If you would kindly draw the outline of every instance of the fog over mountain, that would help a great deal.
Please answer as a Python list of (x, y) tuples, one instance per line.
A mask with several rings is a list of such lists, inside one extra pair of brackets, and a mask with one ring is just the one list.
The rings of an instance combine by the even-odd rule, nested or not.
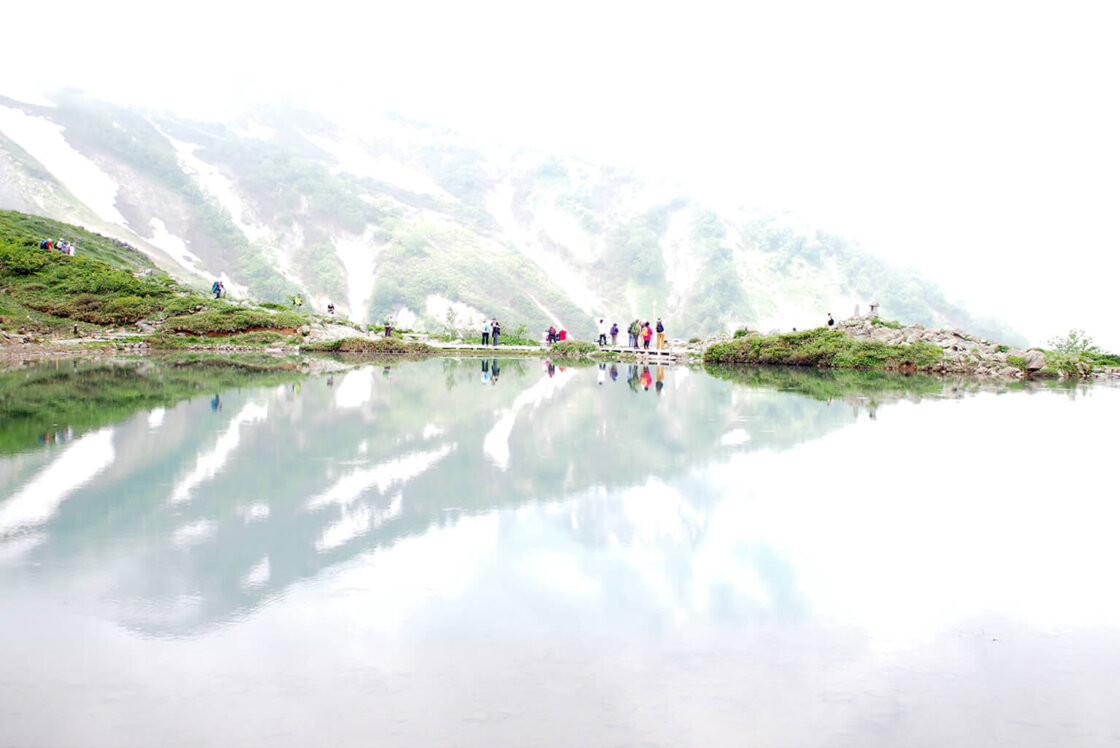
[[(1111, 214), (1120, 199), (1120, 104), (1108, 95), (1120, 58), (1109, 32), (1117, 18), (1109, 3), (1086, 3), (1062, 12), (1017, 4), (942, 4), (935, 10), (905, 9), (889, 3), (789, 3), (778, 8), (697, 3), (684, 10), (630, 2), (527, 7), (498, 1), (460, 6), (436, 1), (356, 10), (329, 0), (308, 13), (281, 5), (265, 18), (251, 4), (200, 2), (186, 12), (149, 13), (129, 2), (111, 0), (95, 7), (43, 4), (11, 10), (13, 28), (50, 29), (55, 38), (82, 39), (81, 54), (39, 54), (12, 44), (3, 49), (0, 199), (6, 207), (50, 205), (51, 214), (124, 227), (164, 264), (207, 277), (225, 272), (235, 287), (261, 297), (302, 289), (322, 305), (328, 297), (358, 319), (403, 309), (427, 326), (441, 322), (451, 301), (463, 317), (486, 312), (538, 326), (552, 319), (581, 332), (594, 316), (669, 315), (678, 334), (703, 334), (737, 325), (799, 327), (878, 298), (886, 316), (1013, 338), (1018, 330), (1033, 344), (1080, 326), (1108, 349), (1120, 350), (1120, 323), (1107, 307), (1120, 259)], [(64, 166), (41, 154), (50, 129), (78, 155)], [(85, 97), (43, 98), (68, 86), (81, 88)]]
[(747, 326), (757, 330), (821, 325), (830, 310), (841, 316), (879, 300), (884, 315), (929, 324), (949, 324), (1007, 341), (1016, 335), (948, 303), (936, 286), (863, 253), (853, 243), (784, 215), (708, 205), (669, 182), (639, 178), (634, 172), (545, 153), (476, 143), (460, 135), (395, 117), (369, 118), (358, 133), (306, 111), (285, 107), (262, 108), (229, 124), (201, 123), (61, 94), (49, 108), (0, 98), (3, 206), (64, 219), (138, 245), (174, 273), (204, 285), (219, 276), (233, 293), (277, 302), (300, 292), (321, 312), (331, 302), (347, 317), (368, 324), (389, 313), (406, 328), (476, 327), (487, 314), (536, 332), (551, 324), (589, 336), (598, 316), (625, 326), (630, 319), (662, 316), (679, 336), (708, 335)]

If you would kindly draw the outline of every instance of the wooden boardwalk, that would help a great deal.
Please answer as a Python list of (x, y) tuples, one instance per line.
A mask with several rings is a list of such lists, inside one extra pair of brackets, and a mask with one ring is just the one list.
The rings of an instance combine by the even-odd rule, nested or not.
[[(426, 343), (432, 347), (452, 353), (476, 354), (499, 353), (529, 353), (547, 356), (550, 350), (548, 346), (507, 345), (503, 344), (493, 345), (484, 345), (477, 343), (438, 342), (429, 340)], [(698, 354), (695, 350), (687, 348), (641, 349), (624, 346), (608, 346), (597, 347), (595, 353), (605, 353), (623, 356), (632, 356), (641, 361), (662, 362), (668, 363), (682, 360)]]

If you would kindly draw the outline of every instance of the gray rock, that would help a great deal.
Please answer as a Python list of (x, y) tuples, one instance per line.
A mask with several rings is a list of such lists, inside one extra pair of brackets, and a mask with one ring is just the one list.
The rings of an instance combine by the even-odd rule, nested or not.
[(1038, 371), (1046, 367), (1045, 355), (1040, 351), (1036, 350), (1030, 350), (1025, 355), (1025, 368), (1029, 371)]

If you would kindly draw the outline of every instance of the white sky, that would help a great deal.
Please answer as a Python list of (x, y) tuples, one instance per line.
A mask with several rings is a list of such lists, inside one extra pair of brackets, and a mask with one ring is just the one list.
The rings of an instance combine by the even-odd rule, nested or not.
[(6, 8), (4, 25), (23, 42), (0, 49), (0, 93), (26, 99), (35, 89), (74, 85), (92, 96), (211, 117), (229, 114), (252, 101), (280, 97), (353, 118), (383, 108), (489, 138), (569, 152), (686, 180), (720, 203), (793, 210), (811, 223), (843, 233), (890, 260), (919, 268), (975, 313), (998, 315), (1038, 343), (1074, 327), (1084, 328), (1101, 346), (1120, 352), (1120, 317), (1105, 307), (1120, 271), (1115, 215), (1120, 202), (1120, 4), (1003, 2), (775, 2), (769, 3), (533, 2), (267, 3), (203, 0), (177, 8), (150, 2), (65, 3), (48, 1)]

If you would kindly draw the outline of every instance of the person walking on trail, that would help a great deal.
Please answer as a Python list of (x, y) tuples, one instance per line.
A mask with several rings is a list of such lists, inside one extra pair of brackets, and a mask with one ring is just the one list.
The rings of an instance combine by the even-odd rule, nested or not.
[(608, 328), (603, 318), (598, 319), (598, 345), (602, 347), (606, 345), (606, 339)]
[(668, 347), (667, 346), (664, 333), (664, 324), (659, 316), (656, 323), (656, 334), (657, 332), (656, 346), (657, 350), (661, 350)]
[(498, 340), (500, 333), (500, 323), (495, 319), (492, 320), (491, 326), (492, 344), (494, 346), (498, 345)]
[(649, 349), (652, 336), (652, 328), (648, 320), (644, 324), (642, 332), (643, 346), (645, 350)]
[(489, 320), (485, 320), (483, 324), (482, 330), (481, 345), (490, 345), (491, 324)]
[(835, 322), (831, 314), (832, 313), (828, 313), (828, 318), (827, 325), (830, 327), (834, 326)]
[(216, 299), (220, 298), (221, 284), (219, 280), (215, 280), (212, 285), (211, 291), (214, 295), (215, 300)]
[(619, 331), (617, 323), (616, 322), (612, 324), (610, 331), (611, 339), (611, 343), (612, 347), (617, 347), (617, 338)]

